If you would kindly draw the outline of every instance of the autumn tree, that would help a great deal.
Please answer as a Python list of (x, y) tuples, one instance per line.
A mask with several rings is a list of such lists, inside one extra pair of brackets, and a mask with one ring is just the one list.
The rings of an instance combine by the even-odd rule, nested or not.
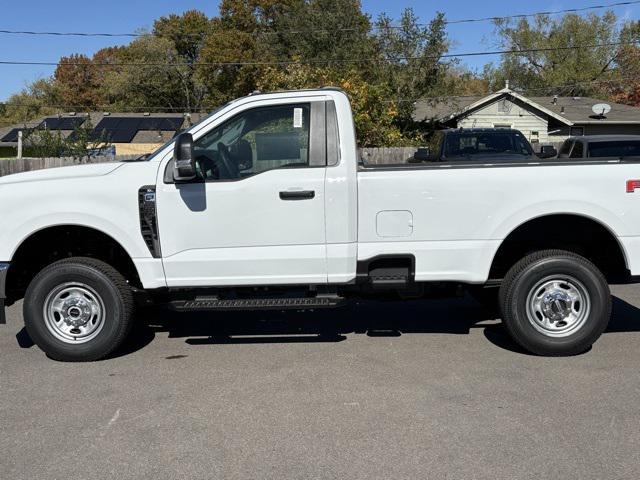
[(94, 66), (92, 60), (84, 55), (78, 54), (74, 54), (70, 56), (61, 58), (53, 76), (58, 96), (63, 104), (71, 107), (74, 109), (92, 109), (103, 102), (100, 89), (101, 84), (98, 72), (98, 67)]

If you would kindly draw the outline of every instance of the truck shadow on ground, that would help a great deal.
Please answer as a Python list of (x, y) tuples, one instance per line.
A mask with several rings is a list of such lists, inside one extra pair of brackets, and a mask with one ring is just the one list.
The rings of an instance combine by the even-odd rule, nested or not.
[[(178, 313), (165, 308), (151, 308), (141, 311), (133, 333), (125, 344), (109, 358), (114, 358), (130, 354), (143, 348), (153, 341), (157, 333), (168, 333), (169, 338), (184, 338), (187, 345), (196, 346), (227, 344), (245, 345), (252, 344), (341, 342), (347, 340), (347, 334), (366, 335), (370, 337), (398, 337), (405, 334), (468, 334), (473, 329), (480, 328), (491, 343), (503, 349), (522, 354), (528, 354), (509, 339), (496, 314), (485, 309), (473, 300), (467, 297), (463, 299), (450, 299), (401, 302), (361, 301), (342, 308), (310, 311), (205, 312), (199, 313)], [(612, 319), (605, 333), (640, 331), (640, 309), (614, 296)], [(33, 344), (24, 327), (16, 336), (20, 347), (30, 348)]]
[[(347, 340), (347, 334), (366, 335), (370, 337), (398, 337), (405, 334), (468, 334), (472, 329), (481, 328), (487, 340), (496, 346), (516, 353), (527, 354), (509, 338), (496, 314), (487, 310), (470, 298), (450, 299), (401, 302), (363, 301), (338, 309), (307, 311), (207, 312), (197, 313), (178, 313), (162, 308), (155, 308), (145, 311), (131, 340), (115, 356), (126, 355), (142, 348), (152, 341), (156, 333), (167, 332), (170, 338), (184, 338), (187, 344), (193, 346), (228, 344), (307, 343), (330, 342), (341, 342)], [(640, 331), (640, 309), (614, 296), (612, 319), (606, 332)]]

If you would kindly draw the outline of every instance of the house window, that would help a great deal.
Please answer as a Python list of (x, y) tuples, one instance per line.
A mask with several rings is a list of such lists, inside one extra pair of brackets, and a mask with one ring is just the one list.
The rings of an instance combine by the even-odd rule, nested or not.
[(537, 131), (531, 131), (530, 138), (530, 142), (533, 143), (538, 143), (539, 141), (539, 132)]
[(512, 125), (510, 124), (494, 124), (494, 128), (500, 128), (511, 129), (512, 127)]
[(570, 130), (570, 136), (583, 136), (584, 134), (584, 127), (571, 127)]

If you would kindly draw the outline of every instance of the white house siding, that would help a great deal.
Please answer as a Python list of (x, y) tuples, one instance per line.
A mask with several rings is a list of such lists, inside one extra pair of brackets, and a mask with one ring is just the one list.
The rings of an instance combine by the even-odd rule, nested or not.
[(538, 132), (538, 142), (545, 143), (549, 141), (548, 134), (548, 121), (546, 115), (536, 113), (528, 106), (516, 100), (501, 99), (472, 112), (465, 117), (458, 120), (457, 125), (458, 128), (491, 128), (501, 125), (509, 125), (514, 129), (521, 131), (530, 142), (535, 142), (535, 138), (531, 132)]

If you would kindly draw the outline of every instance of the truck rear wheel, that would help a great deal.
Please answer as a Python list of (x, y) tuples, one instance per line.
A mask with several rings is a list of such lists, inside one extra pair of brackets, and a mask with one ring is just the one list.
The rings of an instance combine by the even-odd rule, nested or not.
[(120, 346), (131, 329), (133, 313), (133, 298), (131, 290), (122, 275), (109, 265), (96, 259), (80, 257), (75, 257), (56, 262), (43, 269), (32, 281), (27, 290), (23, 306), (26, 329), (34, 342), (51, 358), (62, 361), (95, 361), (107, 356)]
[(595, 265), (581, 256), (563, 250), (547, 250), (534, 253), (517, 262), (506, 275), (500, 289), (500, 304), (504, 323), (511, 337), (521, 346), (534, 354), (552, 356), (572, 355), (584, 352), (596, 341), (608, 325), (611, 313), (611, 295), (605, 278)]

